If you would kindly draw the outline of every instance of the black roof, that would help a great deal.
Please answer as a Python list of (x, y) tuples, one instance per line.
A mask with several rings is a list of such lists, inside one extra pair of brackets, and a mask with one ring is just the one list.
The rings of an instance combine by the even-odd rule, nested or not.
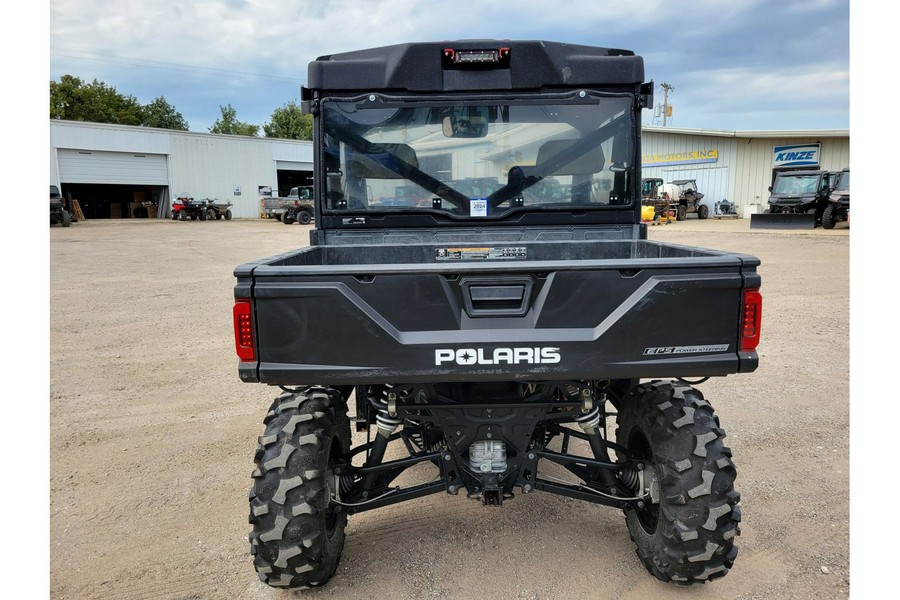
[[(323, 56), (310, 63), (308, 71), (308, 88), (312, 90), (359, 91), (390, 90), (416, 92), (428, 92), (482, 90), (534, 90), (544, 88), (565, 88), (639, 85), (643, 83), (644, 73), (643, 59), (629, 50), (615, 49), (541, 41), (483, 40), (409, 43)], [(497, 51), (501, 49), (509, 50), (497, 64), (454, 63), (448, 57), (468, 51)]]

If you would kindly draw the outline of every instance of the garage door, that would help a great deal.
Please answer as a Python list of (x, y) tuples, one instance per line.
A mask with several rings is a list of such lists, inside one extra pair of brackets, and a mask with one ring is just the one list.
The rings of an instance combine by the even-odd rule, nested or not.
[(57, 153), (60, 178), (61, 183), (129, 184), (168, 185), (167, 155), (161, 154), (149, 154), (59, 149)]
[(313, 167), (312, 163), (276, 160), (276, 169), (279, 170), (304, 171), (312, 171)]

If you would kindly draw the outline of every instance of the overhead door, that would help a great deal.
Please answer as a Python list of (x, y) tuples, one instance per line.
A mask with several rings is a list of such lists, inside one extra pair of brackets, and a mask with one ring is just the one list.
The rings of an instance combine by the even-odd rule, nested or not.
[(312, 163), (295, 161), (290, 161), (276, 160), (276, 170), (283, 170), (306, 171), (311, 171), (313, 167)]
[(167, 155), (161, 154), (150, 154), (64, 149), (58, 149), (57, 154), (60, 179), (60, 183), (127, 184), (168, 185)]

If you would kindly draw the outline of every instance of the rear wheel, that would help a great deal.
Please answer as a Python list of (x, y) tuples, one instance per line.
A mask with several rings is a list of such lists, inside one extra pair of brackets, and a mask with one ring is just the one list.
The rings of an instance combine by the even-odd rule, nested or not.
[(704, 219), (708, 218), (709, 212), (709, 207), (706, 205), (700, 205), (697, 209), (697, 214), (699, 219)]
[(739, 534), (740, 496), (734, 489), (735, 470), (730, 451), (722, 442), (725, 435), (712, 408), (699, 391), (685, 385), (659, 381), (635, 387), (622, 402), (618, 417), (617, 442), (626, 447), (632, 456), (644, 461), (644, 488), (650, 492), (642, 504), (626, 511), (626, 523), (638, 556), (651, 574), (663, 581), (687, 585), (702, 583), (724, 576), (732, 566), (738, 551), (733, 539)]
[(69, 227), (71, 224), (71, 219), (69, 213), (64, 209), (63, 209), (61, 217), (61, 223), (62, 227)]
[(686, 219), (686, 217), (687, 211), (685, 206), (681, 205), (677, 206), (676, 219), (678, 221), (682, 221)]
[(350, 450), (350, 428), (343, 399), (337, 390), (311, 388), (298, 393), (284, 393), (276, 400), (264, 421), (266, 427), (255, 455), (254, 483), (250, 492), (250, 522), (253, 527), (249, 537), (255, 567), (260, 579), (270, 586), (291, 588), (316, 587), (325, 584), (336, 571), (343, 550), (347, 513), (331, 499), (340, 494), (334, 473), (335, 461)]
[(294, 215), (286, 212), (282, 216), (282, 223), (288, 225), (289, 225), (293, 224), (294, 220), (295, 220)]
[(225, 220), (231, 220), (232, 218), (232, 213), (230, 209), (226, 209), (224, 216)]

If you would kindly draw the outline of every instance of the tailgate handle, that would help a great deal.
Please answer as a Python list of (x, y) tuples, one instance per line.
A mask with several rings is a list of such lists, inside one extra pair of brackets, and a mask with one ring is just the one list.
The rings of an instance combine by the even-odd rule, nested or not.
[(487, 279), (475, 278), (465, 278), (461, 283), (466, 310), (470, 317), (499, 316), (523, 316), (529, 311), (532, 280), (527, 277), (517, 277), (519, 278), (498, 280), (494, 278)]

